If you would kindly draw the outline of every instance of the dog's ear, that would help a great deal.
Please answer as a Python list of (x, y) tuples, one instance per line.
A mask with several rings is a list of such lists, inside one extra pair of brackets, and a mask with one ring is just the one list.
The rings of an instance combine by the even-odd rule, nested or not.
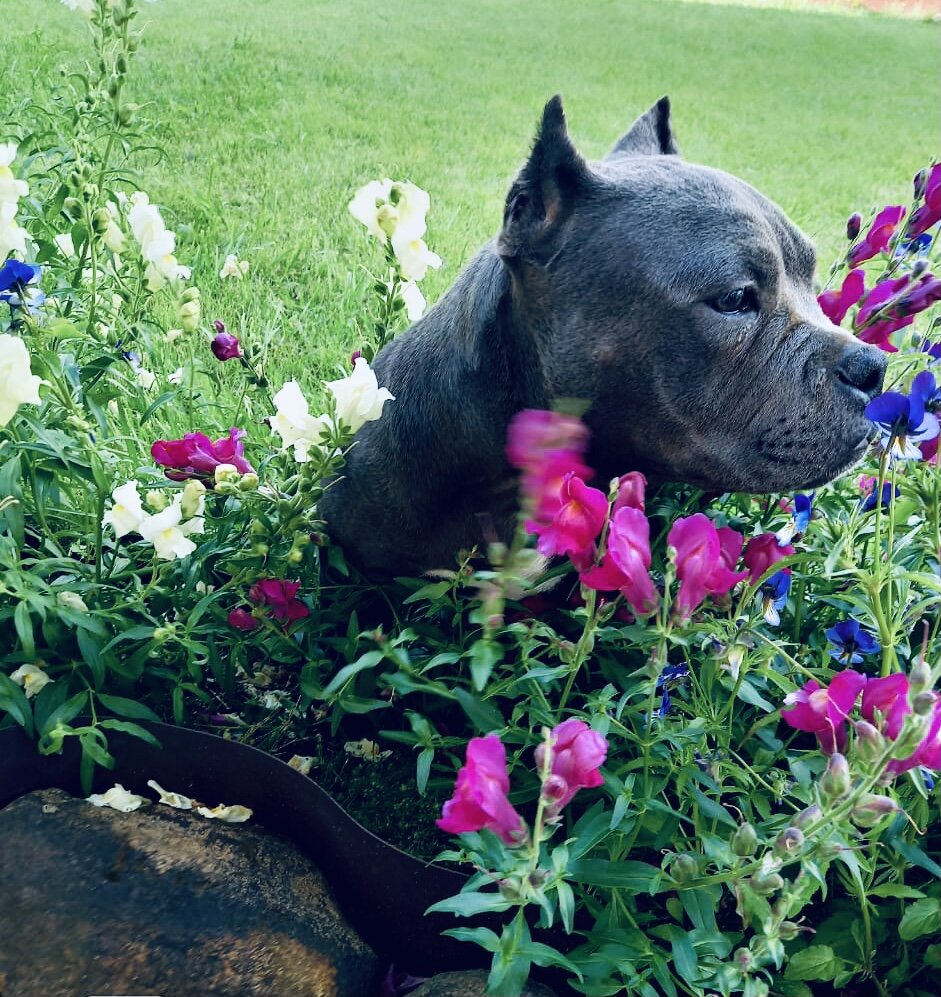
[(546, 104), (541, 123), (530, 157), (512, 185), (506, 200), (502, 229), (498, 242), (499, 253), (506, 259), (521, 258), (543, 263), (554, 251), (554, 235), (571, 212), (576, 198), (588, 175), (588, 168), (568, 136), (561, 97), (557, 94)]
[(643, 155), (678, 155), (679, 151), (671, 125), (670, 106), (669, 98), (664, 96), (644, 114), (637, 119), (625, 135), (621, 137), (606, 158), (624, 155), (638, 156)]

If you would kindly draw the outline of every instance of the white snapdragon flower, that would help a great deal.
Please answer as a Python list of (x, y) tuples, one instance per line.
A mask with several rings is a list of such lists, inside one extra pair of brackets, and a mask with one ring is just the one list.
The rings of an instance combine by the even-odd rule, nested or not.
[(143, 539), (153, 544), (158, 558), (165, 560), (183, 559), (196, 549), (196, 544), (188, 538), (192, 534), (204, 534), (204, 519), (199, 515), (184, 521), (182, 505), (183, 494), (179, 492), (173, 503), (160, 513), (145, 518), (140, 527), (139, 531)]
[(184, 368), (179, 367), (167, 376), (168, 382), (172, 385), (178, 385), (182, 383), (184, 376)]
[(126, 237), (119, 223), (121, 219), (119, 206), (114, 202), (110, 201), (106, 205), (110, 218), (108, 225), (102, 237), (105, 246), (115, 254), (123, 253), (126, 248)]
[(140, 532), (141, 526), (148, 514), (144, 511), (141, 497), (138, 491), (138, 483), (134, 481), (129, 481), (123, 485), (116, 487), (112, 492), (112, 507), (104, 516), (102, 520), (102, 526), (109, 525), (113, 527), (118, 538), (133, 532)]
[(366, 227), (367, 231), (385, 245), (387, 238), (382, 222), (387, 228), (395, 223), (397, 215), (389, 202), (394, 181), (387, 178), (381, 181), (372, 181), (359, 189), (349, 203), (348, 209), (355, 219), (359, 221)]
[(399, 293), (406, 307), (406, 313), (410, 322), (417, 322), (423, 316), (427, 303), (415, 280), (400, 285)]
[(146, 193), (138, 191), (131, 196), (128, 222), (141, 250), (141, 254), (146, 264), (146, 274), (148, 290), (157, 291), (166, 283), (189, 278), (191, 272), (189, 268), (179, 264), (175, 257), (175, 233), (167, 229), (157, 206), (151, 204)]
[(29, 190), (27, 182), (16, 178), (11, 170), (11, 166), (16, 156), (17, 148), (17, 143), (0, 143), (0, 202), (9, 202), (15, 205), (19, 198), (27, 196)]
[(124, 788), (121, 784), (117, 784), (103, 794), (93, 794), (85, 799), (86, 801), (97, 807), (107, 807), (125, 813), (131, 812), (137, 809), (143, 804), (149, 802), (146, 798), (132, 793)]
[(54, 236), (53, 240), (62, 255), (67, 258), (74, 258), (76, 255), (72, 234), (68, 233), (61, 233)]
[(43, 382), (41, 378), (31, 374), (30, 359), (26, 346), (19, 337), (6, 333), (0, 335), (0, 430), (11, 421), (20, 404), (40, 404), (39, 387)]
[(394, 396), (385, 387), (379, 387), (375, 373), (363, 357), (359, 357), (355, 360), (353, 373), (348, 377), (327, 383), (327, 386), (336, 399), (336, 416), (355, 433), (367, 422), (380, 419), (385, 401), (394, 400)]
[(29, 233), (15, 222), (17, 207), (16, 202), (10, 202), (0, 201), (0, 259), (5, 260), (10, 253), (16, 253), (20, 256), (26, 255), (26, 241)]
[(320, 447), (325, 433), (329, 432), (330, 424), (326, 416), (312, 417), (309, 412), (309, 406), (296, 380), (286, 383), (273, 399), (277, 413), (270, 419), (271, 428), (280, 436), (282, 447), (293, 446), (295, 459), (299, 463), (308, 462), (310, 447)]
[(41, 691), (45, 686), (54, 681), (48, 675), (44, 669), (32, 664), (24, 664), (10, 674), (9, 678), (16, 684), (22, 687), (27, 699), (31, 698)]
[(152, 372), (140, 366), (135, 372), (137, 381), (142, 388), (146, 390), (150, 390), (156, 382), (156, 375)]
[(402, 240), (397, 241), (393, 236), (393, 246), (402, 276), (409, 282), (421, 281), (426, 276), (428, 268), (437, 269), (441, 267), (442, 263), (440, 256), (430, 250), (423, 239), (419, 238), (406, 241)]
[(74, 611), (83, 612), (88, 612), (88, 607), (80, 595), (71, 591), (62, 591), (57, 594), (57, 602), (63, 607)]
[(225, 262), (219, 274), (220, 279), (233, 278), (240, 279), (248, 272), (250, 265), (248, 260), (239, 260), (237, 254), (229, 254), (226, 258)]

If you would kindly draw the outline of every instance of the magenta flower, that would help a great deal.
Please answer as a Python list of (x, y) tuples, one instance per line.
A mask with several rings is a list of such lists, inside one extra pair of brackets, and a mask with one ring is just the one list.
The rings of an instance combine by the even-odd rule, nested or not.
[(899, 223), (907, 212), (903, 206), (886, 206), (878, 213), (868, 231), (861, 241), (850, 249), (847, 258), (849, 263), (852, 268), (872, 258), (881, 252), (885, 251)]
[(821, 293), (817, 298), (818, 304), (826, 316), (836, 325), (840, 325), (850, 308), (859, 302), (865, 291), (865, 272), (861, 269), (854, 269), (847, 274), (839, 290), (828, 290)]
[(548, 453), (568, 452), (580, 457), (587, 446), (588, 430), (580, 420), (575, 417), (547, 410), (523, 410), (515, 415), (509, 424), (506, 454), (511, 465), (524, 471), (544, 462)]
[(485, 737), (471, 739), (467, 747), (465, 765), (459, 770), (452, 798), (444, 804), (441, 818), (435, 824), (444, 831), (455, 834), (486, 829), (490, 830), (510, 845), (519, 843), (526, 834), (522, 819), (508, 800), (509, 783), (505, 749), (498, 736), (492, 734)]
[[(909, 692), (909, 681), (904, 673), (894, 673), (883, 677), (869, 679), (863, 692), (861, 707), (861, 714), (865, 719), (879, 728), (889, 739), (894, 740), (899, 736), (905, 717), (912, 711), (908, 700)], [(881, 718), (881, 723), (877, 722), (876, 710)]]
[(628, 507), (644, 511), (645, 507), (645, 491), (648, 481), (642, 473), (634, 471), (623, 475), (618, 480), (618, 490), (612, 508), (612, 513), (616, 513), (621, 508)]
[(721, 527), (715, 531), (719, 542), (719, 556), (724, 567), (731, 571), (735, 570), (742, 552), (744, 539), (742, 535), (730, 527)]
[(526, 521), (526, 531), (538, 535), (537, 550), (547, 556), (568, 555), (577, 568), (583, 570), (594, 557), (594, 542), (602, 530), (608, 511), (608, 504), (604, 493), (585, 484), (583, 480), (572, 472), (567, 472), (564, 477), (559, 493), (560, 501), (559, 507), (550, 522), (531, 520)]
[(610, 523), (606, 552), (601, 564), (582, 574), (581, 581), (589, 588), (600, 591), (620, 591), (636, 614), (648, 615), (655, 610), (658, 600), (658, 593), (651, 580), (649, 573), (651, 558), (649, 539), (649, 521), (640, 509), (625, 506), (614, 513)]
[(242, 606), (233, 610), (228, 614), (227, 621), (229, 625), (236, 629), (247, 632), (257, 629), (261, 625), (261, 621), (257, 618), (247, 609)]
[(232, 427), (227, 435), (213, 442), (203, 433), (186, 434), (181, 440), (158, 440), (152, 444), (151, 453), (156, 463), (164, 467), (166, 477), (177, 482), (195, 478), (201, 480), (209, 487), (213, 485), (215, 469), (221, 464), (231, 464), (242, 474), (255, 471), (245, 457), (242, 440), (246, 435), (245, 431)]
[(796, 729), (816, 734), (822, 750), (827, 754), (844, 751), (847, 743), (846, 721), (867, 681), (865, 676), (851, 669), (847, 669), (835, 675), (827, 689), (811, 678), (801, 689), (787, 695), (785, 702), (792, 709), (782, 710), (781, 716), (787, 724)]
[(217, 359), (221, 361), (225, 361), (233, 359), (240, 359), (243, 355), (238, 338), (232, 334), (224, 331), (218, 333), (213, 339), (210, 347), (212, 352)]
[(906, 238), (913, 239), (941, 220), (941, 162), (931, 167), (926, 180), (923, 193), (924, 201), (911, 215), (905, 233)]
[(934, 771), (941, 769), (941, 697), (936, 693), (932, 693), (934, 700), (927, 731), (919, 746), (912, 755), (904, 759), (892, 759), (888, 765), (888, 770), (897, 773), (921, 766)]
[(789, 544), (780, 545), (775, 533), (765, 533), (751, 539), (746, 546), (743, 562), (749, 572), (751, 584), (755, 584), (772, 566), (782, 559), (795, 553), (794, 547)]
[[(605, 738), (581, 720), (571, 718), (556, 726), (551, 733), (551, 777), (545, 788), (552, 801), (549, 810), (550, 817), (557, 815), (571, 800), (580, 788), (592, 788), (602, 785), (604, 780), (599, 770), (605, 760), (608, 746)], [(545, 760), (546, 745), (542, 743), (535, 750), (536, 765), (541, 773)]]
[(895, 307), (898, 298), (910, 282), (910, 276), (906, 274), (900, 277), (883, 281), (870, 290), (862, 300), (860, 308), (854, 320), (853, 327), (859, 338), (865, 342), (875, 345), (887, 352), (896, 352), (897, 348), (889, 342), (888, 337), (900, 329), (913, 323), (913, 315), (902, 315)]
[(311, 611), (296, 597), (300, 587), (300, 582), (270, 578), (256, 581), (249, 590), (249, 599), (256, 604), (270, 607), (272, 616), (287, 623), (307, 617)]
[(734, 544), (733, 531), (727, 528), (728, 532), (721, 537), (714, 524), (704, 514), (698, 513), (689, 517), (678, 519), (673, 525), (668, 536), (668, 545), (671, 549), (680, 585), (675, 606), (681, 618), (687, 619), (708, 594), (717, 595), (726, 593), (739, 581), (746, 576), (747, 572), (735, 572), (728, 562)]

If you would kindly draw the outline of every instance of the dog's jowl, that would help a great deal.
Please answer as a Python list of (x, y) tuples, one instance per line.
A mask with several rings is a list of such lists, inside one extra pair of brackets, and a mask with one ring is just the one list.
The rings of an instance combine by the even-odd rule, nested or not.
[(454, 566), (454, 552), (484, 544), (486, 525), (505, 539), (511, 531), (516, 502), (514, 477), (503, 454), (510, 417), (524, 408), (548, 408), (558, 398), (582, 399), (592, 436), (588, 462), (602, 481), (629, 470), (640, 470), (652, 481), (685, 481), (711, 490), (772, 491), (822, 484), (853, 465), (867, 447), (869, 428), (863, 407), (881, 388), (885, 364), (882, 353), (829, 323), (815, 302), (813, 247), (777, 206), (741, 180), (715, 169), (687, 163), (678, 156), (666, 98), (639, 119), (601, 163), (586, 164), (568, 137), (560, 99), (547, 104), (531, 155), (508, 194), (501, 232), (472, 261), (445, 296), (420, 322), (381, 351), (373, 366), (397, 400), (359, 432), (342, 479), (330, 486), (321, 506), (331, 534), (367, 573), (382, 575)]

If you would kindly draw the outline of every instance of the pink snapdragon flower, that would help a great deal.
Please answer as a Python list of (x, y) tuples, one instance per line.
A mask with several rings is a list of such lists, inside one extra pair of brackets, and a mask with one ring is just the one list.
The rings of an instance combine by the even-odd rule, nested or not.
[(905, 231), (906, 238), (912, 239), (921, 234), (941, 220), (941, 162), (932, 166), (926, 178), (923, 196), (923, 203), (912, 213)]
[(681, 618), (687, 619), (708, 595), (720, 595), (727, 592), (749, 572), (734, 572), (737, 551), (741, 551), (741, 536), (729, 527), (717, 530), (713, 522), (700, 512), (692, 516), (678, 519), (673, 525), (668, 536), (668, 546), (672, 551), (680, 586), (676, 602), (676, 608)]
[(604, 493), (585, 484), (583, 480), (571, 471), (564, 475), (559, 494), (560, 502), (559, 507), (549, 522), (542, 520), (527, 520), (526, 531), (538, 535), (537, 550), (546, 556), (567, 555), (580, 570), (586, 568), (595, 555), (595, 542), (604, 524), (608, 510), (608, 503)]
[(311, 611), (297, 597), (301, 582), (270, 578), (255, 581), (249, 591), (249, 599), (256, 604), (270, 607), (271, 615), (281, 621), (288, 623), (307, 617)]
[(840, 325), (850, 308), (859, 302), (865, 292), (865, 272), (861, 269), (854, 269), (847, 274), (839, 290), (832, 289), (822, 292), (817, 298), (818, 304), (826, 316), (836, 325)]
[(936, 693), (932, 693), (934, 699), (927, 730), (921, 742), (912, 755), (904, 759), (894, 759), (889, 762), (888, 769), (895, 773), (901, 773), (913, 768), (922, 766), (933, 771), (941, 770), (941, 697)]
[(246, 435), (245, 431), (232, 427), (227, 435), (214, 442), (202, 433), (191, 433), (178, 440), (159, 440), (152, 443), (151, 454), (155, 462), (164, 467), (166, 477), (177, 482), (195, 478), (201, 480), (209, 487), (213, 485), (215, 469), (221, 464), (232, 464), (241, 475), (255, 470), (244, 456), (244, 445), (242, 440)]
[(906, 716), (912, 711), (909, 702), (909, 681), (904, 673), (894, 673), (883, 677), (869, 678), (863, 691), (861, 706), (861, 714), (868, 721), (878, 727), (876, 710), (882, 718), (881, 730), (889, 739), (894, 740), (898, 737)]
[(779, 543), (775, 533), (765, 533), (751, 539), (746, 546), (743, 562), (749, 573), (751, 583), (755, 584), (772, 566), (782, 559), (795, 553), (793, 545)]
[[(544, 786), (544, 792), (552, 798), (548, 816), (556, 816), (571, 800), (581, 788), (592, 788), (602, 785), (604, 780), (599, 770), (606, 758), (608, 745), (604, 736), (593, 730), (583, 721), (572, 718), (556, 726), (551, 733), (550, 777)], [(546, 745), (542, 742), (535, 750), (535, 759), (538, 770), (542, 772), (545, 761)]]
[(649, 537), (649, 522), (641, 509), (625, 506), (615, 512), (610, 522), (606, 552), (601, 563), (581, 575), (581, 582), (589, 588), (600, 591), (612, 591), (619, 590), (637, 615), (648, 615), (654, 611), (659, 600), (657, 591), (649, 575), (651, 560)]
[(228, 624), (234, 628), (246, 632), (253, 631), (262, 625), (262, 621), (251, 613), (251, 611), (243, 607), (239, 607), (230, 611), (227, 617)]
[(520, 816), (508, 800), (509, 779), (506, 767), (506, 751), (498, 736), (492, 734), (485, 737), (471, 739), (467, 747), (465, 765), (459, 770), (452, 798), (444, 804), (441, 818), (435, 824), (444, 831), (455, 834), (486, 829), (492, 831), (507, 844), (518, 844), (525, 836), (525, 827)]
[(813, 733), (817, 736), (822, 751), (828, 754), (845, 751), (847, 742), (847, 719), (867, 681), (866, 677), (852, 669), (847, 669), (836, 674), (828, 687), (822, 687), (812, 678), (800, 689), (787, 695), (785, 702), (791, 709), (782, 710), (781, 716), (787, 724), (798, 730)]
[(642, 473), (634, 471), (622, 475), (618, 480), (617, 493), (612, 508), (612, 513), (616, 513), (620, 508), (628, 507), (644, 511), (645, 507), (645, 491), (648, 481)]
[(885, 206), (876, 216), (868, 231), (861, 241), (851, 248), (847, 257), (849, 263), (852, 268), (874, 257), (878, 254), (885, 251), (900, 222), (906, 213), (906, 209), (902, 206)]

